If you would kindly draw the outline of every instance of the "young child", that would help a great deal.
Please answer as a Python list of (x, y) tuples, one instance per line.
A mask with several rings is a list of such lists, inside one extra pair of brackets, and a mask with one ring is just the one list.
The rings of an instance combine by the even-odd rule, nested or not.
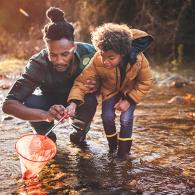
[[(87, 79), (92, 78), (99, 78), (100, 82), (100, 93), (102, 97), (102, 115), (101, 115), (105, 132), (108, 142), (110, 152), (116, 151), (118, 146), (117, 154), (119, 158), (124, 160), (127, 159), (132, 143), (133, 114), (137, 103), (145, 96), (151, 87), (153, 82), (153, 76), (148, 62), (143, 53), (138, 53), (137, 60), (134, 64), (129, 64), (129, 56), (131, 49), (132, 40), (134, 39), (132, 31), (127, 25), (122, 25), (111, 23), (107, 23), (97, 28), (92, 34), (92, 42), (97, 51), (89, 64), (77, 78), (69, 95), (68, 101), (70, 104), (67, 108), (67, 113), (74, 116), (76, 108), (83, 104), (85, 95), (87, 90), (84, 84)], [(120, 131), (117, 141), (117, 132), (115, 124), (116, 110), (121, 112), (120, 117)], [(140, 33), (144, 31), (138, 31), (138, 35)]]

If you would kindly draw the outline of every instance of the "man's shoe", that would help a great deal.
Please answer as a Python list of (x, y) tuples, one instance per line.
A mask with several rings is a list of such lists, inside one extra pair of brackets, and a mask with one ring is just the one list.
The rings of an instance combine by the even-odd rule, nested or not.
[(74, 130), (74, 131), (70, 133), (70, 141), (75, 144), (77, 145), (81, 145), (86, 144), (86, 140), (84, 139), (86, 139), (86, 135), (83, 131), (79, 131), (78, 129), (78, 131)]

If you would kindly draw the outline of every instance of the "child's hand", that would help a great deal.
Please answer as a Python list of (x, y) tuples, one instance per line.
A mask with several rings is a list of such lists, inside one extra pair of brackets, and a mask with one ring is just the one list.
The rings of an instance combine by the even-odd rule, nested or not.
[(121, 99), (115, 104), (114, 108), (119, 111), (123, 112), (127, 111), (130, 105), (128, 101), (127, 100), (123, 100)]
[(77, 106), (74, 102), (71, 102), (69, 106), (66, 107), (65, 112), (66, 118), (71, 117), (73, 117), (75, 115)]

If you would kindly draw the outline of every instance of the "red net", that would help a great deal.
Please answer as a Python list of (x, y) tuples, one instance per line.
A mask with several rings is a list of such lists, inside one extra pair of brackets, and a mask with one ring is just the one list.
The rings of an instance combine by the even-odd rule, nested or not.
[(23, 179), (28, 179), (34, 177), (41, 171), (48, 161), (52, 159), (55, 156), (56, 152), (56, 144), (50, 139), (46, 136), (42, 135), (29, 134), (31, 135), (26, 135), (20, 138), (16, 143), (16, 150), (19, 155), (21, 167), (22, 175), (23, 175)]

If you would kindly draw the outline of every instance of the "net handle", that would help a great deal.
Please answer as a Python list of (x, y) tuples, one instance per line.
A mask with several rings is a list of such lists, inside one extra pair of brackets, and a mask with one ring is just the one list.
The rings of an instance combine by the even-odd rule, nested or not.
[(66, 115), (64, 115), (54, 126), (50, 129), (49, 130), (45, 135), (46, 136), (53, 130), (57, 127), (55, 126), (58, 126), (61, 122), (64, 118), (65, 120)]
[[(47, 135), (57, 127), (55, 126), (58, 126), (61, 122), (63, 120), (66, 118), (66, 115), (64, 115), (52, 128), (48, 130), (48, 131), (45, 135), (45, 136), (49, 136)], [(73, 127), (80, 128), (76, 126), (77, 125), (71, 124)], [(83, 123), (83, 122), (82, 121), (82, 123)], [(69, 122), (69, 124), (70, 124), (70, 123)], [(82, 130), (82, 129), (81, 128), (81, 130)]]

